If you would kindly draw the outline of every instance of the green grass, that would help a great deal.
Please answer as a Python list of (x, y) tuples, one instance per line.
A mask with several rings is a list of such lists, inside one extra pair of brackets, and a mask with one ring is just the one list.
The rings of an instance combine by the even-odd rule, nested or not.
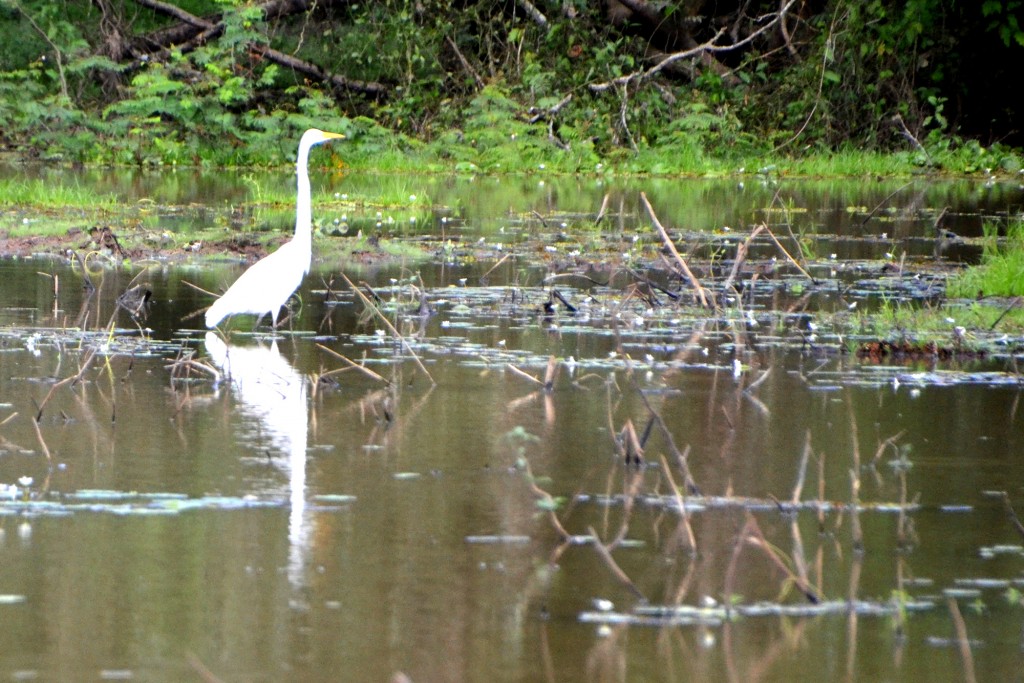
[(950, 297), (972, 298), (980, 296), (1010, 297), (1024, 295), (1024, 220), (1019, 219), (1008, 224), (1006, 239), (1001, 242), (998, 238), (998, 227), (993, 224), (986, 224), (984, 228), (985, 237), (981, 264), (968, 269), (950, 280), (947, 291)]
[(101, 194), (75, 183), (71, 184), (55, 183), (40, 179), (10, 178), (0, 178), (0, 206), (5, 207), (29, 206), (34, 207), (103, 209), (116, 207), (117, 203), (116, 197), (109, 194)]

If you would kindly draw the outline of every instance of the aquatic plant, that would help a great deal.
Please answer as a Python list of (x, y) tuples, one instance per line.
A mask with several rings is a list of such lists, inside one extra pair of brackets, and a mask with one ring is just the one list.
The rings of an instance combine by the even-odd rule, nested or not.
[(1024, 295), (1024, 219), (1018, 218), (1008, 223), (1004, 240), (999, 238), (1000, 229), (997, 224), (989, 222), (984, 225), (984, 235), (982, 261), (980, 265), (969, 268), (951, 279), (948, 287), (950, 296), (959, 297), (1007, 297)]

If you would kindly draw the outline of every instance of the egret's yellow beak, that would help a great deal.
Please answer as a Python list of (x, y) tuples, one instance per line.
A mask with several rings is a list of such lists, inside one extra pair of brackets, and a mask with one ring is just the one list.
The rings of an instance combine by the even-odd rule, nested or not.
[(323, 136), (325, 140), (336, 139), (345, 139), (346, 136), (343, 134), (328, 132), (323, 132)]

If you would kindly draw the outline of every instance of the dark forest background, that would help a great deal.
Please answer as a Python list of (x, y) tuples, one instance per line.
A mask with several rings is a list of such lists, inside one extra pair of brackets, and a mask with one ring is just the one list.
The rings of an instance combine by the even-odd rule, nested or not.
[(686, 0), (674, 3), (649, 0), (385, 0), (374, 2), (343, 0), (0, 0), (0, 146), (16, 157), (104, 163), (277, 163), (287, 158), (297, 131), (312, 124), (345, 132), (362, 153), (411, 153), (426, 149), (458, 161), (461, 145), (502, 157), (508, 144), (531, 162), (564, 159), (565, 170), (589, 168), (596, 160), (738, 158), (775, 154), (799, 155), (851, 150), (913, 153), (922, 165), (939, 165), (948, 151), (992, 157), (990, 151), (1023, 147), (1017, 76), (1024, 62), (1023, 0)]

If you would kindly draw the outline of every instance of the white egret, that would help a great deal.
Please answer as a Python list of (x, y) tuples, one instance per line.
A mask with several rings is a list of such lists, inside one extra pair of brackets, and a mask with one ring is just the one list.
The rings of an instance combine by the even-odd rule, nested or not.
[(340, 134), (311, 129), (302, 134), (298, 148), (297, 175), (296, 223), (293, 238), (246, 270), (206, 312), (205, 321), (208, 328), (213, 328), (227, 316), (238, 314), (258, 314), (257, 324), (269, 311), (275, 330), (280, 309), (301, 283), (311, 264), (311, 192), (308, 171), (308, 158), (311, 147), (330, 140), (345, 138)]

